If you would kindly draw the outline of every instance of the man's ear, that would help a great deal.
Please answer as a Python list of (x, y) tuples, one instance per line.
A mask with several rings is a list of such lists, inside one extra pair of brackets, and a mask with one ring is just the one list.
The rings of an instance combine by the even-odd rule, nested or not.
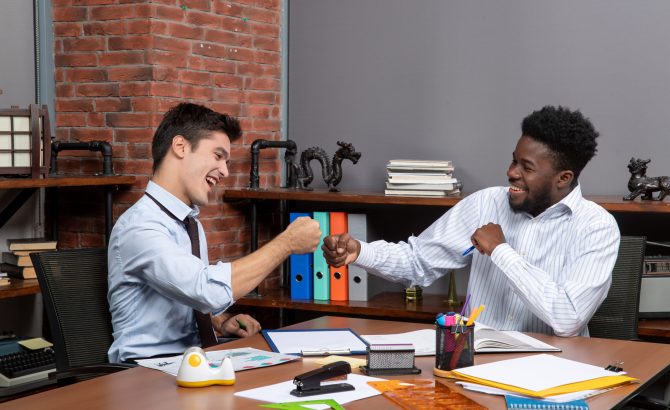
[(571, 185), (574, 179), (574, 175), (573, 171), (569, 170), (563, 170), (558, 173), (557, 187), (560, 189), (569, 188)]
[(186, 150), (190, 145), (189, 141), (184, 137), (180, 135), (176, 135), (172, 140), (171, 148), (175, 155), (179, 158), (183, 158), (186, 154)]

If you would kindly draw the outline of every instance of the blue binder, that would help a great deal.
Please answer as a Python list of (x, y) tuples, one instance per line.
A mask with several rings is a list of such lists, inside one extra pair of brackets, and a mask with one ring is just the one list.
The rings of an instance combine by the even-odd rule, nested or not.
[[(313, 299), (313, 271), (312, 266), (313, 256), (312, 252), (307, 254), (294, 254), (289, 257), (290, 284), (290, 293), (291, 299)], [(300, 213), (297, 212), (289, 214), (290, 222), (292, 222), (299, 217), (304, 216), (311, 217), (310, 213)]]

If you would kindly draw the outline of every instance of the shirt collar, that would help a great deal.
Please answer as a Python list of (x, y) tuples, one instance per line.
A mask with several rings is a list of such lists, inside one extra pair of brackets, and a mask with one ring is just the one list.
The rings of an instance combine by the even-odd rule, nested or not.
[(579, 204), (583, 199), (581, 188), (579, 182), (576, 187), (567, 195), (561, 200), (557, 203), (553, 205), (541, 214), (548, 215), (567, 213), (570, 214), (574, 213), (576, 209)]
[(199, 213), (199, 208), (196, 206), (190, 207), (178, 198), (158, 184), (150, 180), (147, 185), (146, 192), (150, 194), (176, 217), (180, 220), (184, 220), (187, 216), (197, 217)]

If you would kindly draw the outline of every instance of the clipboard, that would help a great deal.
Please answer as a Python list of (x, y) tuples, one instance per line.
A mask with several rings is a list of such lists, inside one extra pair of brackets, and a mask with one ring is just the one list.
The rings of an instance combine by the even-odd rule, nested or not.
[(315, 329), (293, 330), (262, 330), (261, 333), (272, 350), (279, 353), (306, 356), (347, 355), (361, 355), (365, 354), (369, 344), (350, 328), (340, 328), (338, 329)]

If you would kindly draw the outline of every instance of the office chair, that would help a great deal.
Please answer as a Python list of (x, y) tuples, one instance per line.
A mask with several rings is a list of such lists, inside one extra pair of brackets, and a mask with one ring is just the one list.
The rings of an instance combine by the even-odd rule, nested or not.
[(113, 340), (111, 320), (107, 299), (107, 249), (75, 249), (66, 250), (32, 253), (31, 257), (42, 293), (56, 356), (56, 372), (51, 374), (49, 378), (56, 378), (59, 384), (66, 384), (101, 375), (126, 369), (134, 366), (122, 364), (109, 364), (107, 352)]
[(612, 273), (612, 283), (608, 295), (589, 322), (588, 326), (590, 337), (597, 337), (628, 340), (634, 340), (638, 339), (637, 332), (640, 286), (643, 267), (646, 241), (645, 237), (622, 236), (616, 261)]
[[(607, 297), (591, 319), (588, 325), (590, 336), (626, 340), (637, 340), (638, 314), (641, 279), (643, 272), (644, 258), (646, 243), (646, 237), (621, 236), (618, 254), (612, 273), (612, 283)], [(667, 402), (641, 394), (632, 399), (626, 404), (625, 409), (640, 409), (655, 410), (670, 409)]]

